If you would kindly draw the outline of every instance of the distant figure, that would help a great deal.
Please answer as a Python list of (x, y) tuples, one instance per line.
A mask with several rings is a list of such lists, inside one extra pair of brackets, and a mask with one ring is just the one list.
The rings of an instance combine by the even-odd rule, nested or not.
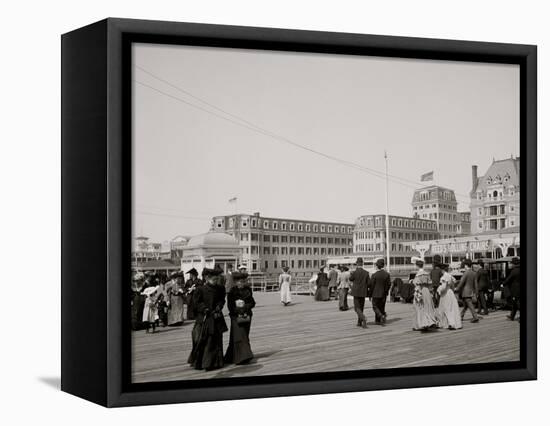
[(329, 287), (329, 282), (327, 274), (323, 271), (324, 267), (321, 267), (319, 272), (317, 276), (316, 283), (317, 288), (315, 293), (314, 300), (319, 301), (327, 301), (330, 299), (328, 285)]
[(403, 284), (403, 282), (401, 278), (398, 277), (393, 280), (392, 285), (390, 289), (390, 301), (393, 302), (399, 302), (401, 298), (401, 291)]
[(187, 311), (186, 316), (189, 321), (195, 319), (195, 312), (193, 298), (193, 294), (195, 290), (199, 288), (203, 285), (203, 281), (198, 278), (198, 272), (194, 267), (186, 273), (189, 274), (190, 278), (185, 284), (184, 289), (185, 299), (187, 306)]
[(506, 317), (510, 320), (513, 321), (519, 309), (520, 297), (521, 290), (520, 281), (521, 276), (520, 273), (520, 259), (517, 257), (513, 257), (511, 261), (513, 267), (508, 276), (504, 281), (502, 285), (509, 289), (510, 295), (512, 302), (512, 308), (511, 313)]
[(415, 330), (425, 331), (431, 328), (437, 328), (437, 319), (432, 297), (430, 275), (423, 269), (424, 263), (422, 259), (417, 259), (415, 263), (417, 271), (412, 283), (415, 287), (413, 305), (414, 309), (413, 328)]
[(204, 268), (202, 274), (206, 283), (197, 287), (193, 292), (193, 305), (195, 310), (196, 318), (192, 333), (192, 351), (187, 362), (197, 369), (211, 370), (223, 367), (223, 333), (228, 330), (222, 310), (225, 303), (225, 287), (219, 284), (221, 271), (214, 269)]
[(443, 275), (443, 272), (441, 266), (441, 262), (442, 262), (440, 254), (435, 254), (433, 258), (433, 267), (430, 273), (430, 278), (432, 286), (432, 294), (435, 308), (439, 303), (439, 295), (436, 291), (440, 284), (440, 280)]
[(171, 280), (166, 287), (166, 298), (168, 305), (168, 313), (167, 320), (169, 326), (175, 326), (183, 324), (184, 320), (184, 306), (185, 302), (184, 285), (184, 277), (182, 272), (177, 272), (171, 275)]
[(377, 271), (371, 276), (369, 284), (369, 293), (372, 300), (372, 305), (375, 316), (375, 322), (380, 325), (384, 326), (386, 322), (386, 313), (385, 308), (387, 296), (391, 285), (390, 275), (384, 268), (385, 264), (384, 259), (378, 259), (376, 262)]
[(339, 274), (337, 270), (335, 265), (330, 265), (329, 267), (330, 269), (328, 274), (329, 284), (328, 289), (329, 287), (329, 299), (333, 296), (336, 298), (338, 284), (338, 280)]
[(342, 266), (342, 271), (339, 277), (338, 289), (339, 303), (339, 310), (344, 311), (349, 310), (348, 301), (347, 299), (349, 290), (351, 286), (350, 275), (349, 268), (346, 266)]
[(356, 269), (350, 275), (350, 281), (352, 282), (351, 295), (353, 296), (354, 304), (354, 309), (357, 315), (357, 325), (366, 329), (367, 325), (366, 317), (364, 313), (365, 298), (367, 298), (369, 278), (369, 273), (363, 269), (363, 259), (358, 257), (356, 264)]
[(291, 303), (291, 276), (288, 272), (289, 268), (286, 266), (282, 268), (283, 272), (279, 275), (279, 279), (280, 293), (281, 303), (285, 306)]
[(477, 297), (478, 292), (475, 273), (472, 269), (472, 263), (471, 259), (465, 259), (463, 262), (465, 270), (458, 285), (456, 290), (462, 299), (464, 305), (461, 314), (462, 321), (467, 310), (470, 310), (472, 317), (471, 323), (476, 323), (480, 320), (475, 311), (473, 303), (473, 299)]
[(252, 289), (246, 282), (248, 274), (237, 272), (234, 275), (235, 284), (230, 290), (227, 296), (227, 305), (231, 322), (229, 344), (224, 357), (224, 363), (246, 364), (254, 358), (249, 339), (252, 316), (252, 310), (255, 306)]
[(454, 293), (454, 286), (456, 282), (455, 278), (448, 272), (449, 265), (443, 264), (441, 268), (443, 272), (443, 276), (441, 277), (440, 284), (437, 289), (437, 292), (440, 296), (438, 311), (439, 323), (440, 327), (454, 330), (462, 328), (462, 322), (458, 302)]
[(228, 263), (227, 267), (227, 271), (224, 276), (225, 278), (225, 283), (226, 293), (229, 293), (230, 290), (234, 284), (233, 273), (233, 265)]
[(478, 294), (477, 292), (478, 300), (478, 305), (477, 314), (489, 315), (487, 298), (490, 288), (490, 280), (489, 273), (485, 267), (483, 261), (479, 260), (478, 262), (479, 268), (476, 274), (475, 279), (477, 284)]

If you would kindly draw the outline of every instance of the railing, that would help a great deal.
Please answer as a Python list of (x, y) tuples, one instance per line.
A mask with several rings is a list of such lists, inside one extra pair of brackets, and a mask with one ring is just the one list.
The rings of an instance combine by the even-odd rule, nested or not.
[[(250, 277), (249, 282), (254, 292), (276, 292), (280, 290), (279, 285), (278, 278), (260, 277)], [(315, 291), (314, 288), (315, 283), (309, 283), (309, 278), (305, 277), (293, 277), (291, 283), (291, 294), (304, 294), (313, 295)]]

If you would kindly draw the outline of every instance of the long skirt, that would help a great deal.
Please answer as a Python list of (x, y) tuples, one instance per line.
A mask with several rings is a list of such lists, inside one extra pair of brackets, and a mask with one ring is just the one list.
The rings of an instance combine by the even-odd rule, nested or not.
[(426, 287), (422, 287), (421, 291), (422, 295), (422, 300), (418, 303), (415, 298), (413, 305), (414, 309), (413, 324), (413, 330), (424, 330), (433, 327), (437, 326), (437, 318), (436, 311), (433, 304), (432, 296), (430, 290)]
[(186, 318), (189, 320), (194, 320), (195, 318), (194, 308), (193, 297), (193, 291), (186, 296), (186, 303), (187, 307)]
[(439, 322), (439, 326), (443, 328), (447, 328), (458, 329), (462, 328), (462, 323), (459, 306), (456, 297), (453, 292), (449, 290), (443, 293), (440, 298), (438, 312)]
[(286, 304), (291, 302), (291, 298), (290, 283), (288, 282), (283, 282), (281, 285), (280, 294), (281, 302)]
[(317, 301), (328, 301), (330, 298), (328, 286), (318, 286), (316, 291), (315, 293), (314, 300)]
[(143, 322), (147, 322), (152, 323), (159, 319), (158, 312), (156, 305), (146, 302), (144, 307), (143, 314), (142, 318)]
[(184, 299), (183, 295), (172, 295), (170, 298), (170, 306), (168, 312), (168, 316), (167, 320), (169, 326), (179, 325), (183, 323), (184, 319)]
[(250, 330), (251, 326), (251, 322), (240, 324), (237, 321), (236, 317), (231, 317), (231, 323), (229, 344), (226, 352), (224, 358), (225, 363), (244, 364), (252, 360), (254, 356), (251, 347), (249, 339)]
[(194, 325), (192, 332), (192, 351), (188, 359), (188, 363), (198, 370), (211, 370), (223, 367), (224, 363), (223, 356), (223, 333), (217, 330), (209, 334), (206, 330), (202, 330), (207, 326), (201, 321), (197, 320)]

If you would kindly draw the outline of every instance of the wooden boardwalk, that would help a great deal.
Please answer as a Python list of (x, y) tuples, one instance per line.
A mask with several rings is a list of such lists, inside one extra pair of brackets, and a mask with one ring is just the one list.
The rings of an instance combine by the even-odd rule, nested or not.
[[(492, 312), (475, 325), (471, 323), (467, 312), (463, 330), (439, 330), (423, 333), (412, 330), (412, 304), (387, 303), (388, 322), (385, 327), (373, 324), (374, 316), (368, 298), (365, 308), (369, 329), (356, 328), (356, 316), (352, 309), (346, 312), (339, 311), (335, 301), (323, 302), (314, 302), (311, 296), (293, 296), (293, 304), (284, 308), (280, 303), (278, 293), (255, 293), (257, 305), (254, 311), (251, 333), (251, 342), (255, 359), (250, 365), (238, 366), (230, 365), (218, 370), (207, 372), (194, 370), (186, 362), (191, 349), (191, 336), (192, 322), (188, 321), (183, 326), (160, 328), (156, 334), (147, 334), (143, 331), (133, 332), (132, 377), (133, 382), (142, 382), (301, 373), (351, 370), (509, 361), (519, 361), (519, 323), (505, 320), (506, 311)], [(230, 334), (225, 332), (224, 339), (225, 348)]]

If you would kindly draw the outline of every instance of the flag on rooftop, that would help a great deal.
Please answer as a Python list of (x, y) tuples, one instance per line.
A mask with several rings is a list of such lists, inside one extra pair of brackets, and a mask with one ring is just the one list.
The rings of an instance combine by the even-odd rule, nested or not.
[(433, 181), (433, 177), (434, 173), (435, 172), (431, 171), (430, 172), (422, 174), (421, 177), (421, 182), (429, 181)]

